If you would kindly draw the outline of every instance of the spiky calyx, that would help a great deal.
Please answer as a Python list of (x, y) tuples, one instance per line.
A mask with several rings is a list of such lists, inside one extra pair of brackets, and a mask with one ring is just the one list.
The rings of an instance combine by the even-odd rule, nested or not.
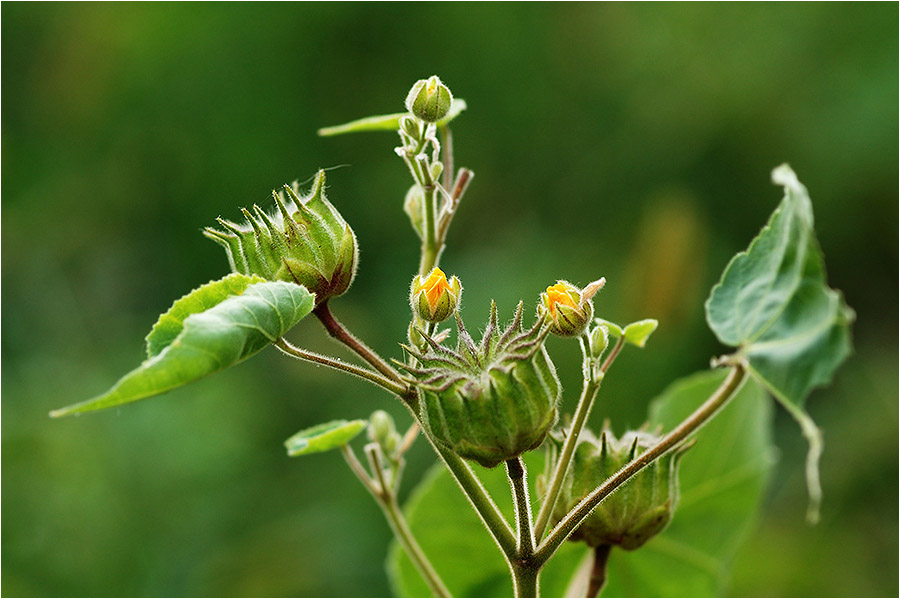
[(457, 314), (458, 343), (455, 351), (421, 333), (429, 348), (424, 354), (410, 347), (404, 347), (419, 361), (417, 366), (399, 364), (410, 374), (409, 381), (419, 389), (423, 422), (435, 440), (460, 456), (490, 468), (539, 446), (556, 420), (561, 389), (554, 366), (543, 345), (549, 330), (540, 319), (530, 330), (523, 330), (521, 302), (511, 323), (502, 333), (498, 326), (496, 306), (492, 303), (490, 321), (479, 344), (475, 343)]
[[(654, 461), (602, 502), (575, 531), (569, 541), (583, 541), (590, 546), (612, 545), (631, 550), (638, 548), (664, 529), (671, 519), (678, 500), (678, 467), (681, 455), (693, 443), (688, 443)], [(551, 519), (554, 525), (592, 491), (627, 463), (657, 443), (659, 439), (655, 435), (642, 431), (628, 431), (618, 440), (609, 429), (605, 428), (598, 438), (588, 429), (582, 431)], [(538, 493), (543, 494), (547, 474), (538, 478)], [(551, 446), (547, 472), (551, 472), (556, 459)]]
[(207, 227), (204, 231), (205, 236), (225, 247), (232, 270), (249, 275), (254, 274), (272, 281), (281, 280), (302, 285), (316, 295), (316, 305), (331, 297), (342, 295), (351, 286), (358, 261), (358, 248), (354, 233), (338, 211), (327, 199), (324, 192), (325, 174), (321, 169), (317, 174), (310, 193), (301, 199), (296, 183), (272, 194), (278, 211), (270, 215), (255, 204), (252, 210), (242, 209), (246, 222), (241, 225), (221, 218), (216, 219), (225, 231)]

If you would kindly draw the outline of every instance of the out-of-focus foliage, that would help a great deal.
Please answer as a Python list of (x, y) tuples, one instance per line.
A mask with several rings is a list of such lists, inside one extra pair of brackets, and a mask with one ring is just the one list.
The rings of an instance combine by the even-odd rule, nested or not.
[[(220, 249), (199, 234), (216, 215), (237, 219), (239, 206), (267, 201), (271, 189), (334, 165), (351, 164), (329, 174), (329, 182), (359, 240), (362, 262), (354, 286), (332, 309), (378, 351), (396, 356), (408, 322), (407, 288), (418, 263), (418, 241), (401, 209), (409, 180), (386, 132), (318, 139), (316, 129), (362, 116), (400, 111), (411, 83), (436, 72), (470, 107), (452, 123), (457, 163), (477, 171), (451, 232), (443, 264), (466, 285), (464, 313), (483, 314), (492, 298), (507, 309), (522, 297), (533, 310), (540, 291), (559, 278), (581, 285), (604, 275), (609, 283), (595, 302), (597, 315), (619, 323), (650, 316), (661, 324), (639, 359), (621, 360), (604, 383), (595, 424), (608, 412), (617, 428), (640, 425), (648, 401), (675, 378), (705, 368), (709, 358), (725, 350), (704, 327), (702, 302), (730, 256), (756, 234), (772, 208), (769, 169), (787, 160), (814, 192), (818, 237), (829, 266), (828, 279), (856, 310), (855, 354), (828, 389), (816, 391), (808, 408), (825, 433), (822, 522), (814, 529), (804, 523), (803, 440), (786, 414), (777, 413), (774, 441), (782, 450), (761, 520), (736, 558), (733, 595), (894, 595), (897, 591), (897, 256), (898, 8), (889, 4), (669, 5), (576, 4), (168, 5), (5, 4), (2, 8), (2, 382), (2, 582), (5, 595), (367, 595), (390, 592), (382, 565), (390, 533), (377, 508), (334, 452), (292, 461), (284, 455), (283, 439), (312, 424), (389, 409), (402, 427), (409, 417), (374, 387), (265, 351), (256, 359), (158, 399), (62, 422), (46, 418), (49, 409), (97, 394), (142, 357), (141, 338), (174, 298), (229, 270)], [(563, 410), (574, 409), (581, 362), (575, 345), (555, 338), (549, 345), (565, 389)], [(316, 351), (338, 351), (314, 322), (303, 321), (288, 337)], [(411, 485), (435, 458), (420, 440), (410, 454), (405, 485)]]

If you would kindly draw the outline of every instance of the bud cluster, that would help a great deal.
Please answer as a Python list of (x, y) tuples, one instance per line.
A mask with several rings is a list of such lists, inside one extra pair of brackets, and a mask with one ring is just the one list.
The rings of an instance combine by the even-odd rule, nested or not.
[(493, 467), (539, 446), (557, 418), (557, 406), (561, 391), (555, 368), (543, 345), (549, 329), (539, 319), (529, 331), (522, 328), (522, 306), (520, 302), (512, 322), (502, 333), (498, 325), (496, 306), (492, 304), (490, 321), (479, 344), (475, 343), (457, 315), (458, 343), (455, 351), (442, 345), (420, 331), (429, 348), (426, 354), (409, 347), (404, 348), (419, 361), (417, 366), (396, 363), (410, 374), (409, 382), (420, 389), (422, 420), (434, 440), (464, 458), (473, 460), (486, 467)]
[(300, 198), (298, 187), (285, 185), (282, 191), (272, 193), (278, 211), (270, 215), (255, 204), (252, 213), (246, 209), (242, 210), (247, 222), (241, 225), (218, 217), (218, 222), (225, 230), (206, 228), (203, 234), (226, 248), (232, 271), (250, 275), (258, 275), (267, 280), (292, 282), (302, 285), (315, 294), (317, 305), (329, 297), (342, 295), (350, 286), (353, 280), (358, 260), (357, 242), (354, 233), (338, 211), (327, 199), (324, 191), (325, 173), (319, 170), (309, 196)]

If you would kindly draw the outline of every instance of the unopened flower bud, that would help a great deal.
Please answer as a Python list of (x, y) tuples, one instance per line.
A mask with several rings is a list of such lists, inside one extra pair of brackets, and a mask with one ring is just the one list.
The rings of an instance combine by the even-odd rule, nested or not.
[(369, 439), (380, 446), (385, 454), (390, 457), (396, 450), (400, 442), (400, 436), (396, 429), (393, 418), (386, 412), (382, 410), (378, 410), (373, 412), (369, 419), (369, 425), (367, 433)]
[(443, 171), (443, 164), (440, 162), (434, 162), (431, 166), (431, 178), (434, 180), (438, 180), (441, 175)]
[(401, 117), (399, 122), (401, 130), (414, 140), (420, 140), (422, 133), (422, 129), (421, 122), (417, 119), (409, 115), (405, 115)]
[(458, 308), (462, 290), (459, 280), (455, 275), (448, 281), (443, 271), (439, 268), (435, 267), (427, 277), (416, 276), (411, 284), (410, 302), (413, 312), (427, 322), (440, 322), (448, 318)]
[(555, 284), (548, 287), (542, 295), (538, 308), (539, 314), (550, 326), (551, 332), (561, 337), (574, 337), (582, 335), (593, 317), (593, 305), (591, 299), (605, 284), (605, 279), (602, 278), (581, 289), (565, 281), (559, 281)]
[(418, 184), (414, 184), (408, 191), (405, 197), (404, 204), (404, 210), (409, 218), (414, 230), (421, 239), (424, 239), (424, 191)]
[(606, 326), (597, 324), (590, 332), (590, 352), (592, 358), (596, 359), (602, 356), (608, 344), (608, 330)]
[(414, 115), (425, 122), (434, 123), (446, 116), (449, 111), (452, 101), (452, 94), (436, 75), (426, 79), (419, 80), (411, 89), (405, 101), (406, 108)]
[(317, 305), (328, 298), (343, 294), (353, 281), (358, 260), (358, 250), (355, 235), (341, 215), (325, 196), (325, 174), (320, 169), (309, 195), (301, 199), (294, 187), (285, 185), (282, 192), (272, 192), (278, 211), (271, 215), (258, 206), (253, 206), (253, 212), (243, 209), (246, 224), (239, 224), (222, 219), (217, 219), (224, 231), (208, 228), (204, 229), (204, 235), (225, 247), (233, 271), (249, 275), (254, 274), (271, 281), (289, 281), (303, 286), (316, 295)]
[[(680, 457), (690, 445), (683, 446), (650, 463), (617, 491), (605, 499), (572, 534), (570, 541), (583, 541), (590, 546), (615, 545), (627, 550), (636, 549), (665, 528), (674, 513), (678, 497), (678, 468)], [(551, 519), (554, 524), (560, 520), (591, 491), (633, 459), (657, 443), (659, 439), (650, 433), (630, 430), (617, 440), (609, 430), (604, 430), (598, 439), (586, 428), (581, 435)], [(551, 474), (553, 467), (552, 462), (546, 471)]]
[(397, 364), (410, 373), (409, 382), (421, 390), (423, 423), (435, 441), (460, 456), (490, 468), (539, 446), (556, 420), (561, 388), (552, 362), (544, 347), (547, 330), (539, 320), (528, 332), (522, 329), (522, 306), (520, 302), (514, 321), (504, 331), (498, 327), (496, 307), (492, 306), (490, 321), (480, 342), (476, 344), (458, 319), (458, 343), (455, 351), (438, 343), (435, 339), (423, 334), (429, 348), (427, 352), (406, 348), (419, 361), (416, 366)]

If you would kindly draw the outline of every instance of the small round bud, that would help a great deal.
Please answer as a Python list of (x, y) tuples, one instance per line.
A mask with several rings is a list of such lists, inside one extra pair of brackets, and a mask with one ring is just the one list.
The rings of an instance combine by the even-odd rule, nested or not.
[(431, 176), (433, 180), (438, 180), (441, 175), (443, 171), (443, 164), (440, 162), (434, 162), (431, 166)]
[(608, 345), (608, 338), (609, 336), (607, 327), (603, 325), (597, 325), (590, 333), (590, 348), (591, 356), (595, 359), (601, 357)]
[(414, 230), (421, 239), (425, 238), (424, 229), (424, 192), (421, 186), (414, 184), (408, 191), (405, 197), (404, 204), (404, 210), (408, 216)]
[[(627, 550), (636, 549), (664, 529), (672, 517), (678, 498), (678, 468), (680, 457), (690, 445), (683, 445), (678, 449), (665, 455), (644, 468), (616, 492), (606, 498), (574, 532), (569, 540), (583, 541), (590, 546), (615, 545)], [(554, 525), (560, 520), (592, 490), (630, 461), (657, 443), (659, 439), (650, 433), (630, 430), (617, 440), (610, 430), (603, 430), (598, 439), (586, 428), (581, 435), (551, 519)], [(547, 475), (543, 475), (540, 487), (544, 487)], [(553, 463), (545, 472), (552, 473)]]
[(419, 140), (422, 135), (422, 126), (419, 120), (409, 115), (405, 115), (401, 117), (399, 122), (401, 130), (414, 140)]
[(446, 116), (449, 111), (452, 101), (452, 94), (436, 75), (426, 79), (419, 80), (411, 89), (405, 101), (406, 108), (414, 115), (425, 122), (434, 123)]
[(418, 275), (414, 278), (411, 286), (410, 301), (413, 312), (427, 322), (440, 322), (448, 318), (458, 308), (462, 290), (459, 280), (454, 276), (448, 281), (443, 271), (436, 266), (426, 278)]
[(203, 234), (225, 247), (232, 270), (247, 275), (255, 274), (271, 281), (286, 281), (302, 285), (316, 295), (316, 305), (331, 297), (342, 295), (350, 286), (355, 276), (358, 254), (357, 242), (353, 231), (325, 195), (325, 173), (321, 169), (316, 177), (310, 194), (301, 199), (295, 186), (285, 185), (282, 191), (272, 193), (278, 210), (271, 214), (256, 205), (252, 211), (244, 209), (245, 225), (219, 219), (224, 231), (206, 227)]
[(396, 450), (400, 443), (400, 436), (396, 430), (393, 418), (386, 412), (382, 410), (378, 410), (373, 412), (369, 419), (369, 425), (367, 433), (368, 438), (373, 442), (378, 444), (386, 455), (390, 457)]
[(541, 297), (540, 303), (538, 307), (539, 317), (543, 318), (550, 326), (551, 332), (562, 337), (575, 337), (583, 334), (593, 317), (593, 305), (591, 299), (605, 284), (605, 279), (600, 279), (581, 289), (565, 281), (559, 281), (555, 284), (548, 287)]

